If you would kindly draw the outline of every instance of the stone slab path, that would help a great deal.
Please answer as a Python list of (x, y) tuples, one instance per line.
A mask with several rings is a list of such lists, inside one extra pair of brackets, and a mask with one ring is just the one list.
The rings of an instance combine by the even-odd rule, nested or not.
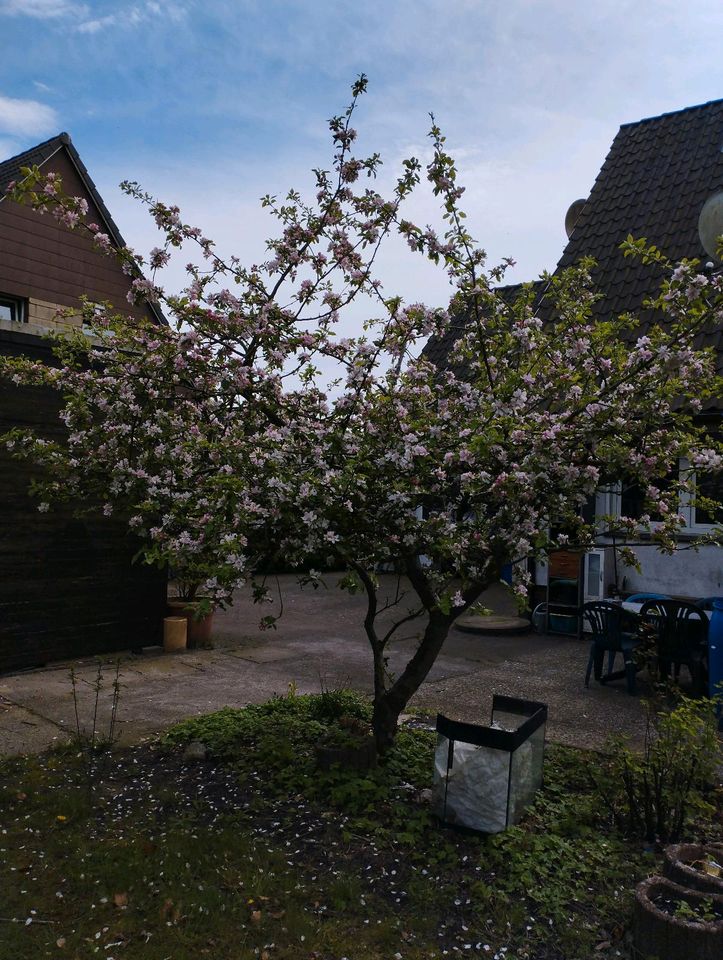
[[(364, 597), (350, 597), (336, 587), (336, 577), (330, 576), (327, 588), (301, 590), (293, 576), (282, 576), (277, 583), (283, 599), (283, 617), (276, 630), (258, 630), (260, 617), (279, 608), (279, 601), (260, 609), (242, 590), (232, 608), (215, 614), (214, 649), (165, 656), (159, 648), (149, 648), (141, 655), (121, 654), (118, 726), (122, 742), (132, 743), (155, 735), (179, 719), (229, 706), (239, 707), (287, 693), (291, 683), (300, 694), (345, 686), (371, 693), (372, 657), (362, 628)], [(583, 681), (588, 652), (587, 642), (561, 636), (483, 636), (452, 630), (432, 670), (411, 705), (472, 722), (488, 722), (493, 692), (541, 700), (549, 705), (548, 738), (567, 744), (599, 748), (610, 733), (627, 732), (639, 740), (644, 732), (644, 711), (639, 699), (626, 695), (624, 682), (585, 690)], [(76, 728), (75, 705), (68, 673), (70, 662), (12, 675), (0, 675), (0, 756), (40, 751), (70, 735)], [(75, 661), (78, 717), (82, 728), (91, 728), (95, 702), (92, 684), (98, 670), (95, 660)], [(419, 626), (407, 624), (390, 649), (390, 671), (399, 672), (414, 650)], [(108, 730), (114, 657), (109, 657), (104, 671), (105, 683), (100, 695), (96, 727), (101, 736)], [(506, 596), (496, 591), (485, 601), (501, 614), (511, 613)], [(396, 597), (397, 579), (389, 574), (382, 578), (388, 597)], [(404, 612), (411, 600), (406, 596), (397, 609)]]

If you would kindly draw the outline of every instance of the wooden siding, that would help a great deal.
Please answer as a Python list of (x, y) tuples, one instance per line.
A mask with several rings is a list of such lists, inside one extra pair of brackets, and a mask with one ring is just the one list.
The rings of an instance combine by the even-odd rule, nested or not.
[[(132, 307), (127, 300), (130, 280), (114, 257), (105, 255), (95, 248), (90, 238), (80, 231), (72, 231), (61, 225), (48, 213), (42, 215), (27, 206), (4, 199), (0, 204), (0, 292), (64, 307), (77, 308), (81, 294), (95, 301), (110, 301), (118, 311), (135, 316), (153, 316), (148, 310)], [(85, 188), (64, 147), (43, 165), (43, 172), (57, 172), (62, 178), (64, 191), (71, 195), (85, 197), (89, 204), (88, 220), (96, 222), (105, 230), (101, 215)]]
[[(77, 518), (69, 505), (42, 514), (27, 490), (34, 471), (26, 463), (14, 460), (4, 448), (0, 448), (0, 671), (34, 666), (53, 660), (161, 643), (166, 587), (165, 572), (131, 563), (135, 548), (122, 521), (103, 517), (100, 511), (89, 517)], [(39, 427), (48, 438), (62, 437), (62, 426), (57, 417), (58, 399), (52, 390), (21, 388), (0, 380), (0, 433), (13, 426)], [(53, 362), (49, 345), (27, 335), (0, 331), (0, 353), (11, 355), (25, 354), (45, 362)]]

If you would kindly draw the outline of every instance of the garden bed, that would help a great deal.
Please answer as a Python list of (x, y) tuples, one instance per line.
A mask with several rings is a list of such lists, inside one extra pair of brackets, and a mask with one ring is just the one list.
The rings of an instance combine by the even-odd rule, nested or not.
[[(227, 710), (178, 725), (161, 743), (112, 754), (89, 786), (86, 768), (76, 752), (57, 753), (2, 764), (0, 870), (3, 905), (0, 923), (0, 956), (21, 960), (56, 957), (126, 960), (194, 960), (198, 957), (329, 960), (401, 957), (405, 960), (447, 956), (516, 957), (526, 960), (569, 960), (629, 956), (627, 932), (635, 884), (655, 867), (655, 859), (608, 825), (585, 774), (591, 755), (552, 747), (546, 761), (546, 784), (523, 823), (496, 837), (461, 835), (438, 825), (431, 816), (425, 791), (431, 784), (434, 735), (423, 729), (402, 729), (391, 758), (366, 774), (316, 767), (315, 746), (342, 716), (368, 715), (368, 705), (350, 694), (330, 693), (315, 698), (291, 697), (239, 711)], [(208, 749), (208, 760), (184, 761), (184, 745), (199, 739)]]

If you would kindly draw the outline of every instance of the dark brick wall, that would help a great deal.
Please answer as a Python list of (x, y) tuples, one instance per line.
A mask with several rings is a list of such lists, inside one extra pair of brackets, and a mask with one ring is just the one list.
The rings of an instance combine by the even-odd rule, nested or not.
[[(33, 470), (26, 463), (14, 460), (4, 448), (0, 448), (0, 671), (43, 664), (53, 660), (136, 647), (161, 642), (162, 620), (165, 613), (165, 572), (130, 562), (138, 546), (129, 539), (124, 522), (103, 517), (100, 512), (78, 518), (70, 505), (42, 514), (28, 492)], [(58, 400), (53, 390), (19, 388), (0, 379), (0, 433), (13, 426), (39, 426), (48, 438), (62, 436), (62, 424), (57, 420)], [(0, 331), (0, 354), (9, 355), (25, 354), (47, 362), (52, 360), (49, 344), (27, 336)]]

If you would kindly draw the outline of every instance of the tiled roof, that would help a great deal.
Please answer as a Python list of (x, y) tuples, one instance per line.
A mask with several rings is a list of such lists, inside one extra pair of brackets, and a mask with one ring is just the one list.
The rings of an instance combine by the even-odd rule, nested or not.
[[(639, 308), (642, 299), (657, 289), (663, 274), (660, 268), (624, 257), (618, 247), (628, 234), (647, 238), (673, 260), (696, 257), (705, 262), (710, 259), (702, 247), (698, 233), (698, 219), (705, 200), (723, 187), (723, 99), (621, 126), (558, 264), (558, 269), (569, 266), (585, 255), (593, 256), (598, 264), (593, 276), (595, 284), (605, 295), (596, 308), (598, 315), (615, 315)], [(714, 330), (706, 338), (706, 343), (722, 351), (721, 330)]]
[[(423, 351), (424, 357), (439, 366), (443, 366), (453, 345), (464, 330), (466, 325), (465, 317), (452, 315), (448, 329), (442, 337), (431, 337), (425, 346)], [(522, 290), (523, 284), (519, 283), (497, 287), (495, 291), (507, 303), (511, 305), (516, 301)], [(546, 285), (541, 281), (536, 281), (530, 285), (535, 289), (535, 298), (540, 297)]]
[[(72, 142), (69, 133), (63, 132), (5, 161), (0, 161), (0, 200), (2, 202), (8, 183), (22, 179), (21, 168), (36, 165), (40, 167), (62, 149), (66, 150), (85, 187), (102, 217), (109, 236), (117, 247), (127, 246), (120, 232)], [(148, 304), (158, 321), (166, 325), (165, 316), (156, 304)]]
[(40, 166), (57, 152), (62, 146), (70, 143), (70, 136), (66, 133), (62, 133), (54, 137), (6, 160), (0, 161), (0, 195), (4, 194), (8, 183), (22, 179), (21, 167)]
[[(592, 256), (598, 263), (592, 275), (595, 285), (604, 295), (594, 308), (598, 316), (615, 316), (628, 311), (638, 312), (644, 322), (653, 320), (652, 314), (640, 313), (641, 302), (648, 295), (657, 291), (662, 275), (660, 268), (624, 257), (618, 248), (628, 234), (645, 238), (674, 260), (696, 257), (705, 262), (710, 259), (701, 246), (697, 228), (700, 211), (707, 197), (723, 188), (723, 99), (621, 126), (577, 221), (557, 266), (558, 270), (570, 266), (584, 256)], [(703, 336), (700, 342), (718, 350), (719, 365), (723, 366), (723, 331), (716, 329)]]

